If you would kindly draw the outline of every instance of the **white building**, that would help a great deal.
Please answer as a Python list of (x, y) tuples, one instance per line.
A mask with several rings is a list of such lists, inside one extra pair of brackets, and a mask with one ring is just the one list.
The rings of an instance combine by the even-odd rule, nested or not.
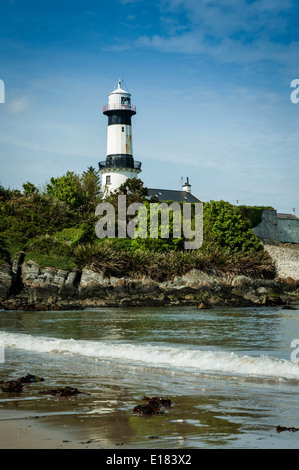
[(108, 104), (103, 108), (103, 112), (108, 118), (107, 143), (107, 155), (106, 160), (99, 163), (99, 170), (102, 175), (102, 189), (104, 196), (115, 190), (129, 178), (137, 177), (141, 170), (141, 163), (133, 160), (133, 143), (132, 134), (131, 117), (136, 114), (136, 107), (131, 104), (131, 94), (121, 88), (121, 83), (119, 80), (118, 88), (108, 95)]
[[(103, 107), (103, 114), (108, 116), (107, 143), (107, 153), (106, 160), (99, 162), (99, 170), (102, 176), (102, 190), (104, 197), (115, 190), (129, 178), (137, 177), (141, 170), (141, 162), (133, 160), (133, 146), (131, 117), (136, 114), (136, 107), (131, 104), (131, 94), (121, 88), (121, 81), (118, 81), (118, 88), (108, 95), (108, 104)], [(180, 190), (169, 190), (152, 188), (148, 188), (149, 197), (154, 197), (161, 201), (171, 200), (175, 202), (201, 202), (191, 192), (191, 187), (188, 177), (185, 183)]]

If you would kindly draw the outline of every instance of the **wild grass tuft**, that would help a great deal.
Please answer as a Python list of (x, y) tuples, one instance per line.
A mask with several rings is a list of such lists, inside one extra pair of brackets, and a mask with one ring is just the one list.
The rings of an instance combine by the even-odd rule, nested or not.
[(120, 277), (124, 276), (137, 277), (147, 276), (158, 281), (169, 280), (185, 274), (193, 269), (197, 269), (215, 275), (229, 276), (241, 274), (249, 276), (272, 279), (275, 275), (275, 269), (271, 259), (267, 253), (263, 251), (249, 254), (241, 252), (235, 253), (222, 248), (209, 246), (201, 250), (179, 251), (173, 251), (166, 253), (156, 253), (138, 249), (134, 251), (116, 250), (108, 244), (102, 243), (89, 244), (91, 243), (75, 247), (74, 254), (74, 258), (77, 264), (81, 269), (87, 266), (96, 271), (108, 276), (115, 276)]

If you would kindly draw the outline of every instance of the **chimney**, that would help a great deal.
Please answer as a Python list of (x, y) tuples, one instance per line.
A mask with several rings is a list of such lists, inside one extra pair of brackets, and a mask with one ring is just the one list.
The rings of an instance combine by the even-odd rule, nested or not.
[(190, 193), (191, 193), (191, 184), (189, 182), (189, 178), (188, 176), (185, 183), (182, 187), (182, 190), (187, 192)]

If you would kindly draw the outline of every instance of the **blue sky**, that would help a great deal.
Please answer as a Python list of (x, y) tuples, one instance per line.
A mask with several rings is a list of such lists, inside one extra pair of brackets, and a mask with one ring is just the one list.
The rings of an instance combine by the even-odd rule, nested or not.
[(299, 8), (297, 0), (225, 0), (221, 2), (206, 0), (44, 0), (2, 0), (0, 31), (0, 77), (5, 83), (5, 103), (0, 105), (0, 185), (18, 189), (28, 180), (41, 187), (53, 176), (59, 176), (70, 170), (81, 173), (90, 165), (95, 166), (106, 157), (107, 118), (102, 114), (102, 108), (119, 78), (123, 78), (137, 108), (137, 115), (132, 118), (134, 158), (142, 162), (143, 171), (140, 176), (148, 187), (160, 187), (164, 189), (180, 189), (180, 179), (189, 176), (194, 194), (204, 201), (223, 199), (235, 204), (270, 205), (282, 212), (299, 212), (298, 177), (299, 119), (299, 105), (291, 102), (291, 81), (299, 77)]

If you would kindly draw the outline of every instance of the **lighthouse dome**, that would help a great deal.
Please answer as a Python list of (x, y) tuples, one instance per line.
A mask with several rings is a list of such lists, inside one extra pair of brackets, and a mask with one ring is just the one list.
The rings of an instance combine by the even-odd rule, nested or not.
[(109, 93), (108, 97), (109, 96), (113, 94), (123, 94), (129, 96), (131, 96), (131, 94), (123, 89), (121, 87), (121, 82), (119, 79), (118, 86), (113, 92)]
[(119, 81), (118, 84), (118, 88), (116, 89), (108, 95), (108, 110), (119, 109), (126, 109), (130, 110), (132, 109), (131, 102), (131, 94), (123, 89), (121, 87), (121, 81)]

